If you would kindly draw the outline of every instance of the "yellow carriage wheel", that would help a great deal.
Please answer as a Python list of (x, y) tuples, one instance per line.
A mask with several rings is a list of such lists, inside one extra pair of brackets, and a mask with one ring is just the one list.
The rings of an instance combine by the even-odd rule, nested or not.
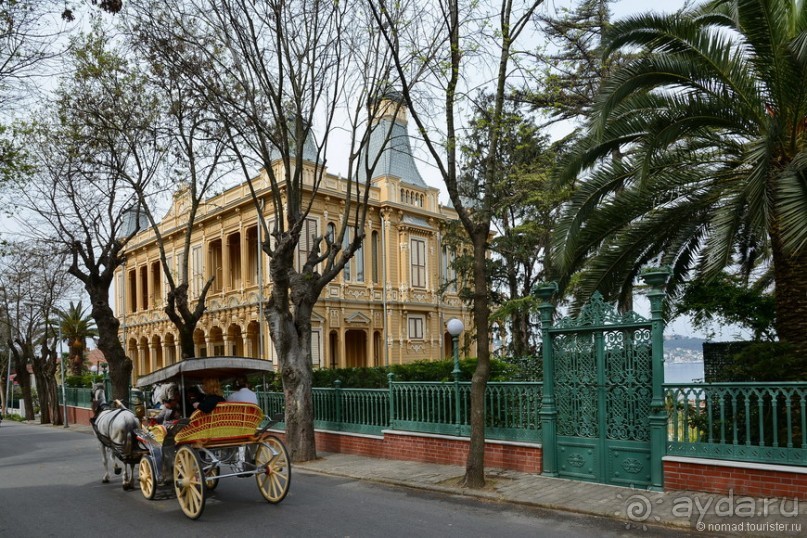
[(155, 497), (156, 489), (156, 478), (155, 465), (153, 459), (147, 455), (143, 455), (140, 461), (138, 471), (138, 479), (142, 495), (147, 499), (151, 500)]
[(192, 519), (198, 519), (204, 510), (206, 494), (205, 478), (202, 469), (201, 461), (197, 452), (186, 446), (182, 446), (177, 450), (174, 460), (174, 486), (178, 502), (186, 516)]
[(205, 471), (206, 482), (205, 480), (206, 489), (209, 491), (213, 491), (217, 486), (219, 482), (218, 476), (220, 475), (220, 470), (218, 466), (212, 466)]
[(263, 472), (256, 474), (256, 481), (263, 497), (270, 503), (280, 503), (288, 493), (291, 479), (291, 469), (289, 456), (285, 446), (281, 440), (274, 436), (267, 436), (257, 446), (255, 457), (255, 467)]

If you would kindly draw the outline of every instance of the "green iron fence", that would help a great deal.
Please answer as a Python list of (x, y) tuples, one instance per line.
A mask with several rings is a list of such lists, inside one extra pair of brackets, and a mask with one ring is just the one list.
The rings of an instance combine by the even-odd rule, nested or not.
[[(389, 389), (390, 397), (390, 429), (463, 436), (470, 436), (470, 383), (436, 382), (392, 382)], [(490, 382), (485, 393), (486, 405), (486, 438), (493, 439), (537, 442), (541, 440), (539, 416), (541, 400), (541, 382)]]
[[(338, 381), (334, 388), (313, 388), (315, 427), (328, 430), (380, 435), (384, 429), (466, 436), (470, 435), (470, 383), (436, 382), (392, 382), (387, 389), (343, 389)], [(486, 437), (490, 439), (536, 442), (541, 441), (541, 427), (539, 416), (542, 395), (540, 382), (490, 382), (486, 387)], [(258, 391), (259, 404), (268, 416), (284, 412), (285, 402), (283, 392)], [(67, 405), (91, 407), (91, 388), (66, 388)], [(282, 421), (277, 427), (285, 427)]]
[(807, 461), (807, 383), (768, 383), (664, 384), (665, 398), (669, 418), (667, 454), (764, 463), (805, 465)]
[[(64, 394), (67, 405), (79, 407), (91, 407), (92, 397), (92, 391), (90, 388), (72, 387), (65, 387)], [(62, 403), (62, 396), (61, 387), (59, 387), (57, 394), (57, 398), (60, 404)]]
[[(470, 435), (470, 383), (416, 382), (391, 382), (388, 389), (344, 389), (338, 384), (333, 388), (313, 388), (315, 427), (328, 430), (370, 434), (380, 434), (385, 429), (452, 435)], [(515, 382), (511, 383), (488, 383), (486, 394), (486, 437), (490, 439), (537, 442), (541, 440), (539, 415), (541, 400), (541, 382)], [(268, 415), (283, 411), (283, 393), (258, 391), (259, 401)]]

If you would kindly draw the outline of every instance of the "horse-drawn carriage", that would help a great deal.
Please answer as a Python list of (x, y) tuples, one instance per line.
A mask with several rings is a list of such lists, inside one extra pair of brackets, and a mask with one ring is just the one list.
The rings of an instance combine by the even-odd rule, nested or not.
[[(280, 503), (287, 494), (291, 478), (290, 458), (282, 441), (267, 431), (278, 421), (268, 419), (255, 404), (221, 402), (209, 413), (196, 411), (175, 423), (160, 425), (150, 424), (147, 418), (134, 429), (123, 443), (105, 443), (97, 426), (95, 430), (102, 443), (112, 447), (116, 457), (125, 463), (138, 465), (138, 480), (143, 496), (150, 500), (154, 498), (159, 487), (172, 485), (182, 511), (191, 519), (198, 519), (203, 512), (208, 494), (215, 489), (221, 479), (233, 477), (255, 477), (260, 493), (269, 503)], [(264, 360), (236, 357), (212, 357), (185, 360), (139, 378), (136, 385), (141, 388), (158, 384), (173, 383), (183, 395), (187, 387), (205, 378), (223, 379), (269, 371), (270, 364)], [(103, 417), (99, 415), (94, 424), (101, 425)]]

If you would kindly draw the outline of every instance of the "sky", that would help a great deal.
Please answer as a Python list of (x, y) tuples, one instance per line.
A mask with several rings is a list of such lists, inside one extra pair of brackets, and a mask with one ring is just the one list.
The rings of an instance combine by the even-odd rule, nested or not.
[[(656, 11), (671, 12), (681, 8), (686, 0), (663, 0), (655, 2), (649, 2), (645, 0), (620, 0), (611, 4), (612, 14), (617, 19), (651, 9)], [(447, 204), (449, 200), (444, 186), (434, 167), (427, 164), (424, 158), (419, 164), (420, 171), (426, 182), (442, 191), (441, 202)], [(689, 320), (680, 317), (668, 326), (667, 334), (677, 334), (704, 337), (704, 333), (692, 330)], [(541, 9), (550, 10), (562, 7), (569, 7), (577, 3), (572, 0), (547, 0)], [(717, 334), (717, 340), (731, 340), (740, 334), (739, 329), (735, 327), (730, 327)], [(636, 302), (636, 312), (642, 315), (649, 316), (649, 305), (644, 297), (637, 297)], [(342, 172), (338, 159), (328, 164), (330, 172)], [(0, 226), (7, 228), (8, 224), (0, 222)], [(414, 131), (410, 123), (410, 132)]]

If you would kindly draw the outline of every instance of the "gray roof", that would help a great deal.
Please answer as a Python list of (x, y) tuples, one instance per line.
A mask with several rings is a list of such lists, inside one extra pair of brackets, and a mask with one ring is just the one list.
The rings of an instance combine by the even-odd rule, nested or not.
[(149, 228), (150, 225), (144, 211), (139, 210), (138, 206), (134, 205), (124, 209), (121, 215), (121, 225), (118, 233), (120, 238), (125, 238), (138, 232)]
[[(422, 188), (428, 188), (418, 170), (414, 160), (406, 125), (400, 122), (384, 118), (376, 123), (373, 127), (368, 146), (369, 163), (372, 164), (377, 156), (381, 153), (371, 179), (386, 176), (393, 176), (399, 178), (402, 182)], [(358, 164), (358, 179), (363, 182), (366, 178), (365, 169), (364, 153), (363, 151)]]
[[(309, 129), (303, 147), (303, 160), (308, 161), (313, 163), (317, 163), (317, 154), (318, 150), (315, 137), (312, 129)], [(292, 153), (289, 160), (294, 161), (294, 156), (293, 152), (296, 148), (296, 141), (293, 131), (288, 138), (289, 149)], [(281, 149), (275, 146), (271, 151), (271, 160), (281, 159), (282, 157)], [(294, 119), (289, 117), (287, 125), (291, 128), (294, 128)]]
[(257, 373), (273, 372), (272, 363), (266, 360), (244, 357), (218, 356), (214, 357), (185, 359), (179, 362), (139, 377), (135, 386), (142, 387), (182, 377), (194, 379), (201, 379), (205, 377), (215, 377), (220, 378)]

